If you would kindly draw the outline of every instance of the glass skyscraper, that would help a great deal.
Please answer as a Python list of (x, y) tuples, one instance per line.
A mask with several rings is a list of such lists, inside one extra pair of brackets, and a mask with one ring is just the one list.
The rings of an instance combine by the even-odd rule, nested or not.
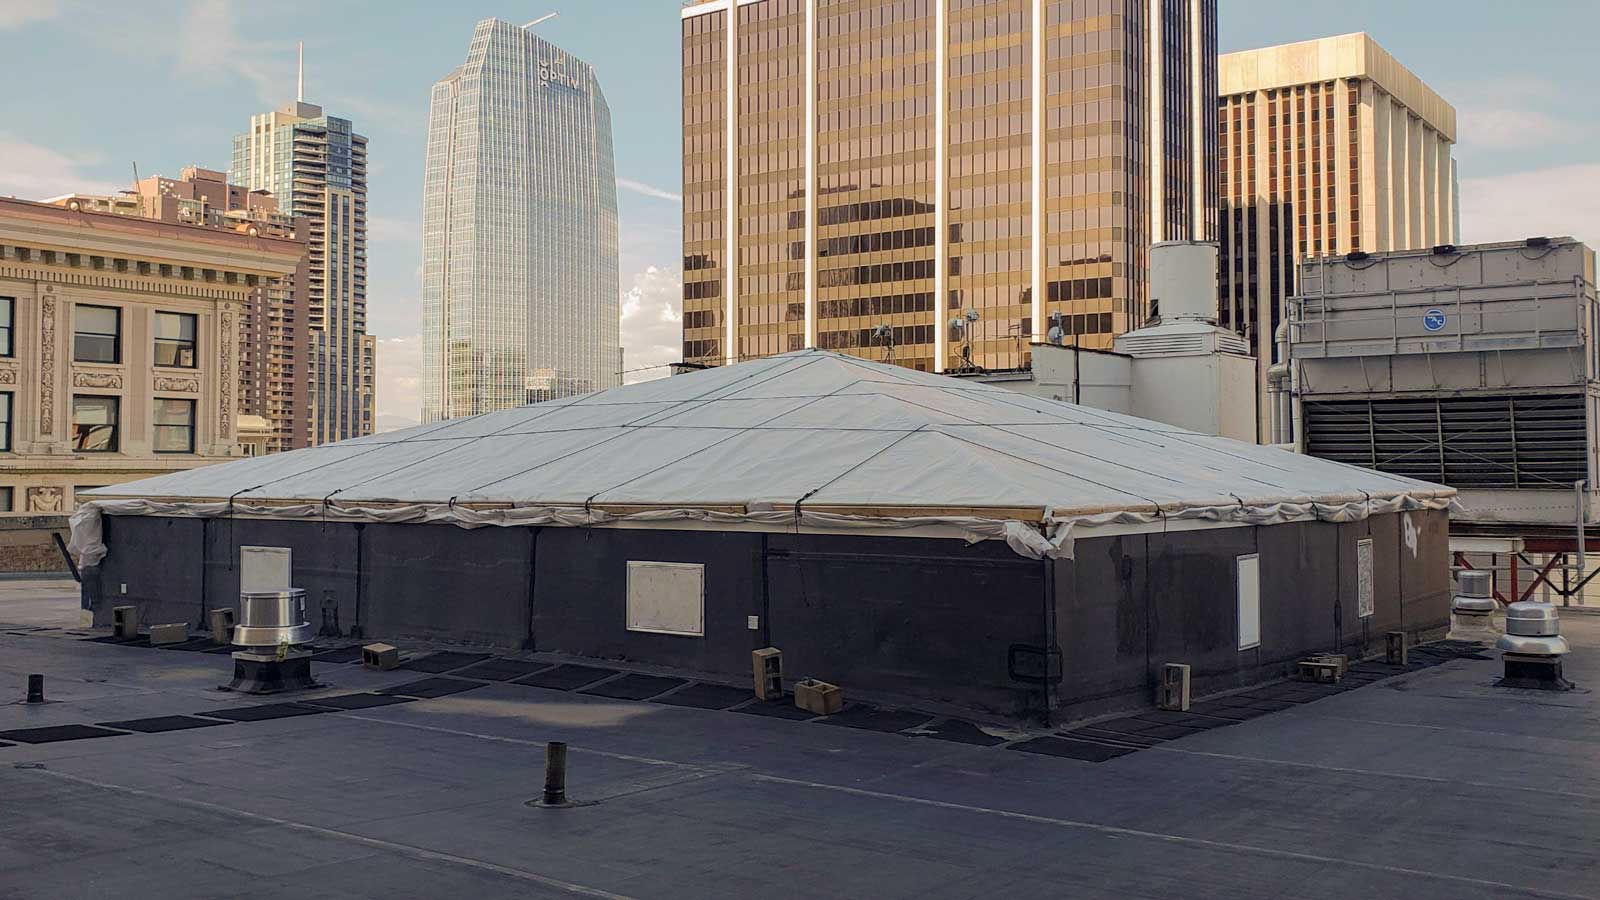
[(488, 18), (477, 24), (465, 63), (434, 86), (431, 98), (423, 213), (423, 422), (458, 417), (611, 387), (620, 384), (618, 230), (610, 112), (592, 67), (516, 24)]
[(325, 115), (321, 107), (303, 102), (302, 98), (276, 111), (252, 116), (249, 132), (234, 136), (230, 182), (273, 194), (281, 211), (308, 220), (309, 359), (305, 360), (310, 387), (310, 443), (314, 445), (373, 433), (374, 420), (374, 339), (366, 330), (367, 138), (354, 132), (351, 120)]

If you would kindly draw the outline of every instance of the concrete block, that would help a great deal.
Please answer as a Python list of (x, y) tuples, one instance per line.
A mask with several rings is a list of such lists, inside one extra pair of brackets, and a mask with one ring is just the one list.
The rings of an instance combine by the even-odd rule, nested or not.
[(818, 715), (830, 715), (838, 712), (842, 707), (842, 691), (835, 685), (813, 679), (805, 679), (794, 684), (795, 705), (800, 708)]
[(362, 660), (365, 667), (383, 670), (396, 669), (400, 663), (398, 649), (385, 643), (373, 643), (362, 647)]
[(231, 608), (213, 609), (209, 614), (212, 643), (226, 645), (231, 643), (233, 630), (235, 623), (235, 610)]
[(160, 645), (182, 643), (188, 640), (188, 627), (186, 623), (173, 623), (169, 624), (152, 625), (149, 630), (150, 642), (153, 646)]
[(754, 690), (756, 697), (763, 700), (779, 700), (783, 697), (782, 676), (782, 652), (776, 648), (769, 647), (752, 651)]
[(112, 614), (113, 634), (119, 639), (130, 640), (138, 636), (139, 618), (137, 606), (128, 605), (113, 607)]
[(1191, 668), (1188, 664), (1168, 663), (1163, 666), (1156, 704), (1159, 709), (1171, 711), (1188, 711), (1191, 701)]

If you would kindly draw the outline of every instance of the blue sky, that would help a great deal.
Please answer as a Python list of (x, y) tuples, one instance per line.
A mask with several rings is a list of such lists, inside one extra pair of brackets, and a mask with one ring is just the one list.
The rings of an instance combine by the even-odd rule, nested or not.
[[(233, 133), (245, 129), (250, 115), (293, 99), (296, 40), (306, 41), (307, 100), (350, 119), (370, 138), (370, 327), (380, 338), (380, 415), (416, 417), (420, 192), (428, 92), (432, 83), (462, 61), (475, 21), (492, 15), (521, 23), (555, 10), (560, 16), (538, 27), (542, 35), (595, 65), (613, 112), (621, 219), (624, 338), (630, 366), (664, 361), (675, 353), (678, 282), (678, 7), (676, 0), (537, 0), (529, 4), (417, 2), (413, 0), (277, 0), (265, 4), (220, 0), (0, 0), (0, 144), (0, 194), (38, 199), (72, 191), (115, 190), (128, 184), (136, 160), (142, 174), (175, 174), (187, 163), (226, 168)], [(1464, 238), (1470, 241), (1565, 233), (1600, 243), (1600, 127), (1590, 87), (1594, 36), (1600, 29), (1600, 3), (1553, 0), (1519, 3), (1472, 0), (1343, 0), (1339, 4), (1263, 0), (1220, 0), (1220, 42), (1223, 52), (1365, 29), (1459, 109)]]

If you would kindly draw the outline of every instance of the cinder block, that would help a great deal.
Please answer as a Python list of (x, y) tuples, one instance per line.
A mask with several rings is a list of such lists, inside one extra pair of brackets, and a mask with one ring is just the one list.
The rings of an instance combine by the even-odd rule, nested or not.
[(160, 645), (182, 643), (188, 640), (188, 627), (186, 623), (173, 623), (169, 624), (152, 625), (149, 630), (150, 641), (151, 645)]
[(362, 660), (365, 667), (383, 670), (396, 669), (400, 663), (398, 649), (385, 643), (373, 643), (362, 647)]
[(754, 691), (757, 698), (770, 701), (780, 700), (783, 696), (782, 675), (782, 652), (776, 648), (770, 647), (752, 651), (754, 686)]
[(130, 640), (138, 636), (139, 618), (137, 606), (129, 605), (113, 607), (112, 611), (113, 633), (118, 639)]
[(838, 712), (842, 706), (842, 691), (835, 685), (813, 679), (805, 679), (794, 684), (795, 705), (800, 708), (818, 715), (831, 715)]
[(209, 614), (212, 643), (224, 645), (231, 644), (233, 629), (235, 622), (235, 610), (231, 608), (213, 609)]
[(1188, 711), (1191, 703), (1191, 668), (1188, 664), (1168, 663), (1163, 666), (1160, 684), (1158, 688), (1157, 705), (1159, 709), (1171, 711)]

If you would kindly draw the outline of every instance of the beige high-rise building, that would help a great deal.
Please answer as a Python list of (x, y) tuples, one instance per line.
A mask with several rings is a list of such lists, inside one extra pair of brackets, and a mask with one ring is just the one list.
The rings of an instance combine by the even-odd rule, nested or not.
[(307, 361), (311, 400), (311, 443), (315, 445), (373, 433), (375, 338), (367, 332), (367, 137), (355, 132), (352, 121), (326, 114), (320, 106), (304, 102), (304, 78), (300, 78), (296, 102), (251, 117), (248, 131), (234, 136), (229, 181), (252, 190), (264, 190), (279, 198), (281, 210), (309, 222), (309, 351)]
[(1456, 138), (1456, 110), (1363, 32), (1223, 55), (1219, 59), (1218, 123), (1221, 159), (1219, 321), (1250, 339), (1258, 359), (1259, 409), (1266, 411), (1266, 371), (1276, 360), (1275, 336), (1300, 260), (1317, 256), (1421, 248), (1453, 243), (1459, 239), (1455, 162), (1450, 154)]
[[(312, 446), (310, 372), (310, 254), (302, 252), (301, 263), (289, 278), (263, 280), (250, 290), (249, 302), (240, 317), (239, 414), (265, 421), (264, 429), (252, 432), (252, 446), (269, 453)], [(300, 242), (305, 248), (309, 240), (309, 221), (280, 211), (274, 195), (228, 183), (224, 172), (188, 166), (177, 180), (156, 175), (138, 181), (135, 189), (111, 196), (73, 194), (46, 201), (88, 212), (103, 212), (219, 229)]]
[(0, 513), (53, 514), (72, 510), (78, 491), (172, 472), (243, 456), (236, 429), (239, 415), (239, 321), (258, 285), (293, 274), (305, 252), (299, 242), (0, 198)]
[(684, 198), (684, 361), (717, 365), (816, 345), (932, 371), (1026, 366), (1032, 343), (1059, 326), (1067, 342), (1102, 348), (1148, 315), (1148, 247), (1154, 241), (1211, 237), (1215, 228), (1216, 1), (1195, 0), (704, 0), (682, 10)]

